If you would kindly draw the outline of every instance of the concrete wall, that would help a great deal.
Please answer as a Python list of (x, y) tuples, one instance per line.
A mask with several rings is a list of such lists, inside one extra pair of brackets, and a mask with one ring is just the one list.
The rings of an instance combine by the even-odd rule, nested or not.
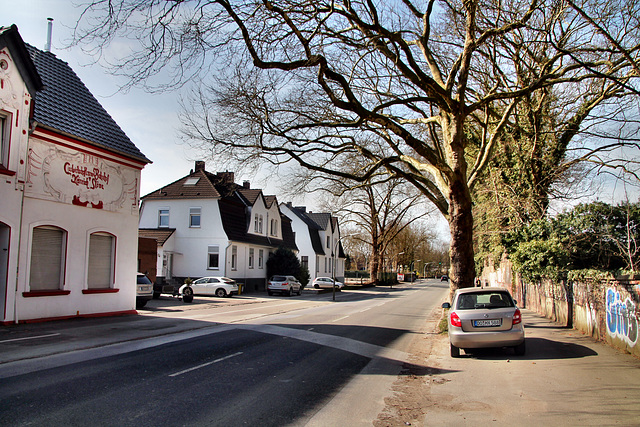
[[(482, 277), (484, 283), (509, 289), (520, 306), (534, 311), (563, 325), (573, 328), (598, 340), (603, 341), (621, 350), (640, 357), (640, 349), (638, 328), (640, 323), (640, 276), (621, 278), (617, 280), (593, 280), (569, 281), (565, 283), (554, 283), (550, 281), (539, 283), (526, 283), (517, 275), (512, 274), (511, 264), (504, 259), (497, 269), (486, 265)], [(513, 278), (511, 283), (500, 279), (505, 277)]]

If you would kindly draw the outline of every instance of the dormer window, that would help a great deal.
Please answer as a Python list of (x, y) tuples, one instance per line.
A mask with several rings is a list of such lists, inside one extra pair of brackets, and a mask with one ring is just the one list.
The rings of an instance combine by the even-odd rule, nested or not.
[(273, 236), (278, 236), (278, 221), (275, 219), (271, 219), (271, 229), (270, 234)]
[(263, 216), (261, 215), (259, 215), (258, 220), (258, 233), (261, 234), (263, 233)]

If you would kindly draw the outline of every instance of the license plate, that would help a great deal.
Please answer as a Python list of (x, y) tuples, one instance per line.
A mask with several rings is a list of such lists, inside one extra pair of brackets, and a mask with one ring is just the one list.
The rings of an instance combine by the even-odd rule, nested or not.
[(473, 321), (474, 327), (484, 327), (501, 326), (501, 319), (490, 319), (486, 320), (477, 320)]

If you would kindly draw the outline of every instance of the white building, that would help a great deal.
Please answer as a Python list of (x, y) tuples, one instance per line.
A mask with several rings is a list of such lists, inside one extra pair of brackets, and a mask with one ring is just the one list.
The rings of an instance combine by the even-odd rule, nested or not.
[(206, 171), (204, 162), (196, 160), (194, 170), (188, 175), (160, 189), (142, 197), (139, 226), (140, 236), (157, 238), (159, 242), (158, 249), (157, 282), (172, 282), (181, 283), (186, 278), (196, 278), (208, 276), (225, 276), (244, 284), (247, 291), (265, 290), (267, 278), (266, 264), (269, 254), (276, 251), (278, 247), (283, 246), (297, 252), (289, 219), (281, 214), (275, 196), (265, 196), (260, 189), (251, 189), (247, 181), (242, 186), (234, 183), (233, 172), (210, 173)]
[(299, 257), (302, 265), (308, 268), (311, 280), (317, 277), (334, 277), (340, 281), (344, 281), (345, 263), (346, 257), (340, 239), (339, 223), (337, 218), (329, 213), (319, 213), (307, 212), (306, 207), (295, 207), (290, 203), (280, 205), (281, 212), (290, 219), (299, 251)]
[(141, 170), (149, 161), (135, 146), (102, 107), (67, 64), (49, 52), (44, 52), (24, 43), (15, 26), (0, 28), (0, 203), (0, 319), (5, 323), (83, 316), (135, 313), (136, 289), (138, 201)]

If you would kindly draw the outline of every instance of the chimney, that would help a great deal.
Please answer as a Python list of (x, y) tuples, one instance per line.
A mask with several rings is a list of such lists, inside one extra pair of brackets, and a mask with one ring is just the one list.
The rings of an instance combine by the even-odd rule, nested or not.
[(50, 52), (51, 50), (52, 31), (53, 19), (54, 18), (47, 18), (48, 22), (47, 37), (47, 41), (45, 45), (44, 49), (46, 52)]
[(217, 177), (224, 183), (234, 183), (234, 172), (231, 172), (227, 171), (225, 172), (217, 172)]
[(246, 189), (250, 189), (250, 181), (246, 181), (246, 179), (243, 183), (243, 188)]
[(196, 160), (195, 163), (195, 171), (199, 171), (200, 170), (204, 171), (205, 169), (205, 163), (204, 161), (200, 161)]
[(302, 212), (302, 213), (306, 213), (306, 206), (296, 206), (295, 209), (296, 209)]

